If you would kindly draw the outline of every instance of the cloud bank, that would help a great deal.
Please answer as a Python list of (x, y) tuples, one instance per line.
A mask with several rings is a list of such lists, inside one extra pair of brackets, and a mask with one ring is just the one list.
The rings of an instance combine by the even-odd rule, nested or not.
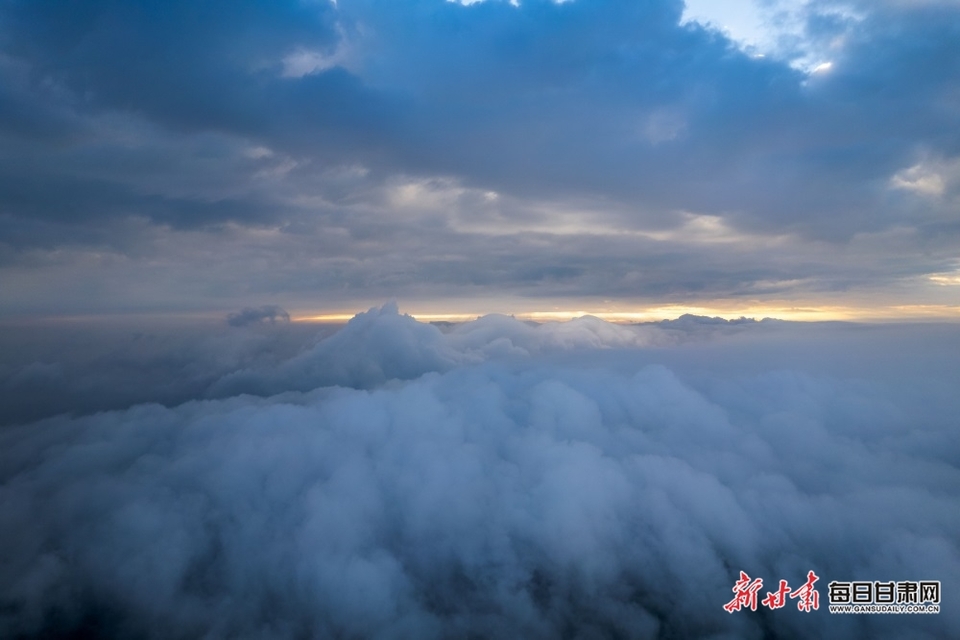
[[(805, 327), (783, 323), (698, 323), (689, 318), (681, 328), (611, 326), (596, 320), (533, 327), (505, 317), (489, 317), (445, 331), (401, 315), (390, 305), (361, 314), (344, 329), (274, 366), (246, 367), (219, 379), (204, 398), (171, 407), (152, 404), (73, 418), (65, 416), (0, 430), (0, 633), (9, 637), (296, 637), (845, 638), (952, 637), (960, 633), (960, 491), (955, 362), (941, 355), (960, 341), (956, 327), (849, 328), (845, 325)], [(763, 579), (771, 590), (781, 577), (799, 585), (810, 569), (820, 575), (823, 603), (828, 580), (942, 580), (942, 613), (928, 616), (843, 616), (787, 609), (729, 614), (723, 610), (740, 569)], [(264, 395), (234, 395), (232, 384)]]

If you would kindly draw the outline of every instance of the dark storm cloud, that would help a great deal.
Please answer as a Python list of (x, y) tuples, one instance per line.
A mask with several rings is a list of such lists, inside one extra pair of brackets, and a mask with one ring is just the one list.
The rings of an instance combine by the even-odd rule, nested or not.
[(4, 44), (8, 54), (27, 60), (36, 81), (49, 78), (102, 107), (139, 111), (182, 128), (247, 129), (268, 115), (256, 109), (265, 96), (253, 90), (258, 72), (267, 76), (291, 43), (324, 47), (334, 39), (327, 3), (271, 2), (100, 2), (82, 3), (56, 2), (5, 2)]
[[(465, 6), (434, 0), (412, 2), (276, 3), (84, 3), (8, 3), (4, 42), (8, 55), (27, 64), (34, 79), (63, 84), (69, 95), (87, 95), (84, 107), (129, 110), (178, 129), (230, 131), (270, 143), (306, 146), (306, 152), (325, 157), (319, 143), (332, 144), (341, 157), (377, 162), (370, 149), (384, 147), (393, 169), (431, 174), (452, 172), (476, 183), (536, 194), (559, 188), (618, 194), (654, 206), (712, 211), (743, 210), (763, 218), (813, 216), (871, 202), (877, 185), (910, 160), (905, 154), (923, 146), (951, 156), (957, 152), (955, 95), (957, 71), (957, 9), (946, 4), (917, 9), (876, 9), (863, 22), (839, 28), (810, 19), (810, 36), (843, 36), (849, 41), (839, 53), (833, 73), (804, 82), (804, 74), (778, 62), (752, 59), (719, 35), (695, 26), (679, 26), (680, 2), (526, 2), (517, 7), (498, 1)], [(280, 78), (283, 58), (300, 49), (332, 57), (339, 46), (349, 50), (348, 70), (338, 67), (296, 78)], [(402, 96), (411, 114), (391, 108), (387, 94)], [(399, 126), (396, 139), (384, 133)]]
[[(440, 331), (386, 306), (360, 315), (341, 331), (292, 358), (256, 367), (259, 380), (275, 383), (280, 394), (266, 399), (245, 395), (165, 407), (153, 404), (77, 418), (58, 418), (0, 431), (0, 633), (15, 637), (378, 637), (615, 637), (844, 638), (955, 637), (960, 629), (956, 595), (960, 585), (957, 411), (956, 327), (729, 323), (692, 318), (664, 327), (622, 327), (589, 318), (534, 327), (500, 315)], [(941, 580), (943, 602), (939, 615), (839, 616), (825, 611), (828, 580)], [(781, 578), (798, 587), (810, 569), (820, 577), (820, 611), (803, 614), (794, 609), (724, 612), (740, 569), (763, 579), (766, 592)], [(17, 383), (57, 379), (64, 371), (39, 363), (22, 369)]]
[[(341, 162), (350, 157), (350, 149), (379, 134), (385, 115), (391, 100), (371, 98), (357, 80), (339, 68), (292, 83), (280, 77), (282, 59), (295, 45), (329, 49), (336, 40), (327, 3), (84, 3), (5, 3), (2, 71), (13, 81), (1, 96), (5, 130), (11, 142), (0, 155), (3, 193), (0, 209), (16, 228), (19, 219), (50, 219), (62, 225), (95, 224), (97, 219), (138, 216), (178, 227), (217, 225), (227, 219), (256, 224), (283, 218), (287, 210), (276, 194), (244, 190), (242, 185), (266, 164), (243, 154), (252, 147), (309, 137), (314, 158)], [(43, 244), (43, 237), (13, 239), (15, 245), (24, 240)], [(196, 185), (185, 193), (179, 185), (191, 181)], [(324, 146), (336, 147), (325, 155)]]
[(598, 193), (623, 199), (646, 210), (628, 216), (643, 222), (677, 208), (739, 215), (740, 222), (768, 229), (799, 227), (812, 235), (846, 235), (902, 222), (903, 212), (885, 201), (887, 181), (896, 171), (914, 163), (919, 151), (956, 156), (958, 7), (943, 4), (925, 9), (880, 9), (837, 35), (811, 16), (810, 38), (845, 37), (831, 73), (808, 77), (780, 62), (755, 59), (736, 50), (726, 38), (694, 26), (678, 27), (680, 3), (588, 2), (528, 2), (516, 8), (502, 2), (481, 3), (468, 7), (430, 1), (413, 3), (343, 3), (342, 14), (374, 32), (369, 50), (359, 40), (357, 73), (369, 83), (410, 95), (418, 122), (410, 123), (416, 138), (400, 143), (405, 169), (429, 174), (454, 173), (472, 183), (526, 195)]
[[(438, 0), (390, 1), (273, 3), (7, 2), (0, 6), (0, 136), (0, 260), (28, 266), (46, 251), (115, 252), (144, 266), (168, 230), (205, 230), (225, 261), (254, 264), (264, 256), (228, 241), (225, 225), (284, 230), (290, 243), (271, 246), (278, 262), (295, 251), (300, 265), (341, 256), (346, 262), (320, 273), (308, 268), (288, 278), (289, 264), (273, 271), (272, 291), (363, 292), (377, 298), (405, 291), (428, 297), (447, 293), (429, 284), (448, 275), (439, 265), (466, 254), (461, 276), (448, 278), (527, 295), (554, 289), (572, 295), (606, 293), (693, 296), (712, 291), (748, 296), (773, 281), (817, 281), (809, 290), (838, 289), (865, 278), (878, 291), (908, 277), (950, 271), (958, 240), (958, 53), (960, 10), (955, 3), (865, 3), (855, 16), (836, 12), (833, 3), (809, 3), (800, 44), (831, 59), (831, 70), (810, 74), (775, 56), (754, 58), (719, 33), (693, 23), (679, 24), (683, 5), (672, 1), (479, 2), (469, 6)], [(689, 272), (672, 281), (615, 289), (625, 272), (642, 272), (644, 281), (667, 271), (608, 259), (601, 241), (521, 234), (530, 225), (549, 234), (566, 216), (577, 219), (574, 232), (674, 231), (668, 242), (639, 240), (623, 255), (682, 255)], [(712, 215), (732, 233), (753, 233), (752, 245), (774, 244), (773, 259), (738, 265), (729, 244), (683, 246), (689, 215)], [(882, 252), (862, 253), (863, 235), (905, 232)], [(248, 268), (209, 288), (230, 292), (265, 276)], [(818, 270), (821, 240), (835, 244), (844, 266)], [(372, 247), (388, 238), (387, 269), (368, 262)], [(496, 261), (469, 257), (472, 247), (501, 243)], [(313, 235), (314, 251), (298, 249), (295, 234)], [(198, 266), (207, 259), (200, 250), (177, 261)], [(250, 303), (240, 294), (223, 304), (235, 308)], [(70, 279), (67, 270), (30, 277)], [(149, 222), (131, 236), (131, 219)], [(408, 199), (408, 187), (428, 185)], [(893, 253), (888, 270), (875, 267)]]

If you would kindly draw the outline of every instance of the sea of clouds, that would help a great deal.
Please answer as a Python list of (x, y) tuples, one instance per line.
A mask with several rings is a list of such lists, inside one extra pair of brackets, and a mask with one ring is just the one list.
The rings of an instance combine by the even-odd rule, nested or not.
[[(194, 369), (173, 358), (192, 378), (173, 395), (155, 381), (139, 396), (104, 391), (121, 369), (106, 359), (87, 364), (107, 407), (154, 396), (154, 401), (93, 413), (80, 406), (59, 408), (70, 413), (0, 428), (0, 637), (181, 638), (960, 638), (960, 327), (944, 325), (866, 325), (712, 321), (690, 317), (669, 323), (623, 326), (591, 318), (535, 325), (498, 315), (444, 328), (420, 322), (387, 305), (358, 315), (342, 329), (311, 340), (268, 337), (290, 329), (272, 315), (268, 325), (235, 322), (194, 350)], [(832, 615), (825, 610), (830, 580), (940, 580), (942, 607), (938, 615)], [(819, 576), (820, 610), (802, 614), (793, 601), (780, 610), (725, 612), (740, 570), (764, 580), (761, 597), (783, 578), (798, 588), (812, 569)], [(11, 399), (27, 368), (70, 367), (53, 361), (8, 365), (0, 389)]]

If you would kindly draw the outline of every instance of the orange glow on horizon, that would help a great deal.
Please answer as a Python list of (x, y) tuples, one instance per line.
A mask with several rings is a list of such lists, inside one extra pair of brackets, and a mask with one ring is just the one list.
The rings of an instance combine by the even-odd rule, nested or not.
[[(685, 314), (723, 318), (729, 320), (745, 317), (757, 319), (770, 318), (793, 321), (846, 321), (851, 322), (960, 321), (960, 305), (894, 305), (878, 307), (861, 307), (830, 305), (778, 305), (754, 304), (745, 306), (707, 305), (670, 305), (629, 309), (593, 309), (586, 307), (571, 309), (532, 310), (511, 312), (498, 310), (483, 312), (451, 312), (445, 313), (413, 307), (409, 309), (401, 307), (400, 311), (422, 322), (466, 322), (491, 313), (498, 313), (536, 322), (565, 321), (584, 316), (592, 316), (614, 323), (637, 323), (676, 319)], [(348, 321), (358, 313), (344, 312), (290, 314), (294, 322), (341, 323)]]
[[(465, 300), (447, 302), (399, 304), (400, 312), (423, 322), (467, 322), (489, 314), (511, 315), (520, 320), (538, 322), (562, 322), (584, 316), (593, 316), (609, 322), (626, 324), (671, 320), (687, 314), (732, 320), (744, 317), (758, 320), (766, 318), (803, 322), (832, 321), (875, 323), (902, 322), (960, 322), (960, 305), (937, 304), (841, 305), (792, 303), (788, 301), (764, 302), (756, 301), (740, 305), (717, 301), (686, 305), (676, 304), (628, 307), (610, 304), (602, 306), (550, 304), (538, 309), (532, 308), (522, 300), (486, 304)], [(0, 324), (66, 323), (77, 324), (130, 321), (172, 323), (195, 322), (220, 324), (224, 321), (228, 311), (110, 313), (63, 315), (29, 315), (0, 318)], [(289, 310), (291, 321), (297, 323), (344, 324), (358, 314), (381, 304), (357, 303), (353, 308), (322, 311), (290, 305)], [(438, 311), (446, 306), (449, 311)]]

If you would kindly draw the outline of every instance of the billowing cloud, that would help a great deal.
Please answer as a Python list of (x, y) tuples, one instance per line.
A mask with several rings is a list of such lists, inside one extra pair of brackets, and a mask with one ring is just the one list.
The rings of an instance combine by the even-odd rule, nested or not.
[[(151, 404), (82, 417), (62, 417), (0, 431), (0, 632), (28, 638), (83, 633), (97, 637), (674, 637), (952, 637), (960, 631), (956, 594), (960, 588), (956, 363), (957, 328), (705, 322), (694, 318), (662, 326), (616, 327), (592, 319), (534, 327), (500, 316), (441, 330), (401, 315), (390, 305), (359, 315), (347, 327), (286, 361), (256, 368), (261, 379), (289, 384), (271, 397), (240, 395), (167, 407)], [(943, 601), (939, 615), (840, 616), (825, 611), (828, 580), (941, 580)], [(781, 577), (797, 587), (812, 569), (821, 578), (821, 610), (723, 611), (740, 570), (763, 579), (769, 591)], [(54, 369), (35, 367), (22, 376), (56, 377)]]
[(265, 370), (246, 369), (229, 374), (212, 386), (210, 393), (216, 396), (246, 392), (269, 395), (288, 390), (306, 391), (320, 386), (339, 385), (360, 388), (372, 388), (392, 379), (413, 379), (430, 372), (446, 371), (463, 364), (481, 362), (495, 356), (525, 356), (547, 352), (580, 349), (642, 346), (667, 339), (651, 328), (624, 327), (587, 317), (564, 323), (528, 324), (509, 317), (492, 315), (455, 327), (445, 334), (436, 326), (420, 323), (409, 316), (399, 314), (396, 302), (357, 315), (340, 331), (308, 350), (276, 367)]

